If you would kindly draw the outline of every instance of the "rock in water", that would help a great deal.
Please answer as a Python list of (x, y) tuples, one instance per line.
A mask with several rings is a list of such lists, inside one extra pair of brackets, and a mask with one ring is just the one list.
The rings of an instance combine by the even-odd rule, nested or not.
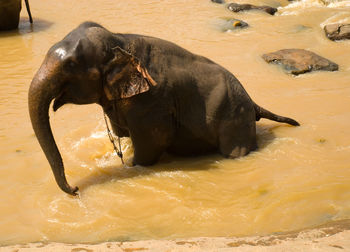
[(211, 0), (212, 2), (222, 4), (226, 2), (223, 0)]
[(266, 62), (271, 63), (279, 64), (283, 66), (286, 71), (292, 74), (297, 75), (302, 74), (308, 72), (321, 70), (330, 71), (334, 71), (338, 70), (338, 65), (333, 62), (310, 51), (302, 49), (284, 49), (272, 53), (264, 54), (262, 57)]
[(330, 24), (325, 26), (324, 29), (327, 37), (331, 40), (339, 40), (350, 39), (350, 24), (344, 24), (338, 23), (340, 24)]
[(232, 18), (233, 19), (225, 19), (225, 18), (220, 20), (219, 29), (224, 32), (228, 32), (232, 31), (237, 30), (248, 27), (249, 25), (245, 22), (241, 20)]
[(274, 15), (277, 10), (278, 9), (268, 6), (257, 6), (249, 4), (243, 4), (231, 3), (226, 7), (230, 10), (234, 12), (246, 11), (251, 10), (259, 10), (264, 11), (271, 15)]

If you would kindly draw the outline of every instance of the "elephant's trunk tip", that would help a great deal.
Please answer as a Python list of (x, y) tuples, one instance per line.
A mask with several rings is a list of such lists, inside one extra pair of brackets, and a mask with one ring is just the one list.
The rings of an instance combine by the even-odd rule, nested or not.
[(69, 189), (68, 191), (66, 186), (64, 189), (62, 187), (61, 189), (65, 191), (67, 193), (73, 196), (77, 196), (78, 194), (79, 188), (77, 186), (73, 188), (68, 185), (68, 189)]

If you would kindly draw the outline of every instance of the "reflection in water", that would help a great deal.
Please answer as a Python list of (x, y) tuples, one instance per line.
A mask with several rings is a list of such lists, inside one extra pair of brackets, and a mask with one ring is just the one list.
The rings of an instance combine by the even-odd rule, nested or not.
[[(18, 31), (0, 34), (0, 175), (0, 244), (36, 241), (93, 242), (111, 240), (124, 240), (205, 236), (225, 236), (263, 234), (297, 229), (334, 220), (350, 218), (349, 198), (350, 186), (349, 175), (350, 138), (348, 131), (350, 124), (349, 110), (350, 104), (350, 60), (343, 55), (350, 55), (349, 41), (333, 42), (326, 38), (322, 30), (323, 24), (348, 21), (350, 10), (348, 1), (325, 1), (307, 0), (290, 3), (284, 0), (249, 1), (254, 5), (270, 4), (279, 10), (274, 16), (258, 12), (230, 13), (224, 6), (205, 1), (121, 1), (103, 0), (95, 4), (90, 1), (47, 1), (31, 0), (31, 7), (34, 20), (32, 27), (23, 16)], [(50, 114), (53, 131), (63, 158), (69, 183), (81, 187), (79, 198), (69, 196), (60, 191), (55, 182), (48, 163), (34, 136), (27, 111), (27, 93), (30, 82), (50, 47), (80, 23), (87, 20), (97, 21), (115, 32), (140, 33), (167, 39), (219, 63), (236, 75), (256, 103), (273, 112), (295, 118), (303, 125), (297, 128), (265, 120), (257, 122), (258, 150), (240, 159), (228, 160), (216, 155), (191, 158), (164, 156), (159, 164), (151, 167), (123, 167), (114, 153), (107, 136), (101, 109), (95, 105), (80, 106), (66, 105), (57, 112)], [(295, 77), (286, 74), (277, 67), (266, 64), (261, 58), (261, 54), (286, 48), (301, 48), (311, 50), (337, 63), (341, 68), (336, 72), (318, 72)], [(220, 30), (220, 21), (229, 18), (241, 19), (249, 24), (249, 28), (225, 33)], [(132, 156), (132, 147), (129, 139), (123, 139), (123, 151), (129, 164)]]

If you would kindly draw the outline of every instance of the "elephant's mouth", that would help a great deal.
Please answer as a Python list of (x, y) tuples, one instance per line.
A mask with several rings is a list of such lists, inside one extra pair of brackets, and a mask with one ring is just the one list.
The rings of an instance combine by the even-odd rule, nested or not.
[(55, 98), (53, 106), (53, 111), (55, 111), (55, 112), (66, 103), (64, 97), (64, 92), (61, 93)]

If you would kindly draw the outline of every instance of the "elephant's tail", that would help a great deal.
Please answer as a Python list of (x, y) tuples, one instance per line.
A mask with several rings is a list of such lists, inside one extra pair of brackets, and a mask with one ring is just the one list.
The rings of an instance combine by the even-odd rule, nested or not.
[(300, 124), (296, 121), (290, 118), (277, 115), (265, 109), (254, 103), (254, 107), (256, 114), (256, 121), (259, 121), (261, 117), (262, 118), (266, 118), (275, 121), (289, 124), (295, 126), (300, 126)]
[(33, 21), (31, 13), (29, 4), (28, 0), (25, 0), (26, 7), (29, 17), (30, 23), (33, 23)]

